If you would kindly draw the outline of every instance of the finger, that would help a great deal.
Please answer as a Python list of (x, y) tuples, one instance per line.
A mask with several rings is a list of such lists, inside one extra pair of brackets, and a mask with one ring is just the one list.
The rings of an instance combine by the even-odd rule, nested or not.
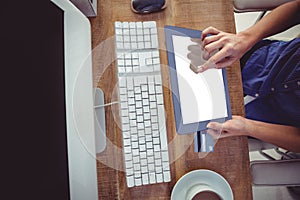
[(212, 56), (210, 58), (207, 63), (211, 64), (212, 65), (207, 67), (213, 68), (212, 67), (216, 68), (217, 66), (216, 64), (222, 61), (222, 59), (224, 59), (229, 56), (230, 56), (228, 52), (229, 51), (226, 51), (223, 47), (222, 49)]
[(201, 39), (203, 42), (203, 40), (208, 34), (215, 35), (221, 32), (222, 31), (220, 31), (214, 27), (209, 27), (207, 28), (202, 31)]
[(221, 131), (223, 128), (223, 124), (216, 122), (211, 122), (207, 124), (207, 128), (210, 129), (217, 131)]
[(191, 41), (196, 43), (201, 44), (202, 42), (201, 38), (191, 38)]
[(205, 39), (207, 35), (210, 34), (215, 35), (221, 32), (222, 31), (220, 31), (217, 29), (213, 27), (209, 27), (207, 28), (202, 31), (201, 39), (203, 42), (204, 37)]
[(197, 74), (201, 72), (201, 68), (192, 64), (190, 64), (190, 69)]
[(220, 138), (220, 132), (212, 129), (208, 129), (207, 132), (207, 133), (211, 135), (215, 140)]
[[(214, 68), (219, 68), (217, 67), (221, 68), (222, 67), (220, 63), (222, 62), (222, 60), (229, 56), (229, 52), (225, 50), (224, 49), (223, 47), (222, 49), (209, 58), (203, 65), (199, 67), (199, 72), (201, 73), (209, 69)], [(219, 63), (220, 65), (217, 64)]]
[(209, 64), (205, 64), (201, 66), (200, 66), (197, 71), (199, 73), (201, 73), (209, 69), (214, 68), (214, 65)]
[(224, 50), (224, 48), (222, 49), (209, 58), (201, 67), (200, 72), (203, 72), (207, 70), (212, 68), (216, 68), (218, 67), (217, 64), (218, 63), (222, 61), (222, 59), (226, 58), (228, 55), (228, 51)]
[(210, 53), (208, 52), (199, 45), (190, 45), (189, 44), (188, 49), (192, 54), (195, 54), (202, 57), (203, 61), (203, 63), (207, 60), (209, 59), (210, 55)]
[(210, 53), (204, 49), (202, 52), (202, 58), (207, 61), (210, 57)]
[(223, 128), (223, 124), (221, 123), (214, 122), (210, 122), (207, 126), (208, 129), (207, 132), (212, 135), (214, 139), (217, 139), (221, 137), (222, 135)]
[(200, 54), (202, 50), (202, 49), (200, 45), (189, 45), (188, 48), (188, 50), (194, 52), (192, 53), (196, 52), (194, 53), (199, 53)]
[(224, 46), (224, 44), (222, 42), (218, 41), (217, 42), (211, 43), (205, 46), (204, 49), (211, 55), (212, 55), (214, 51), (215, 54), (217, 50), (218, 52), (218, 50), (223, 48)]
[(206, 61), (202, 58), (201, 54), (198, 54), (190, 53), (186, 56), (190, 59), (192, 65), (199, 66), (200, 66)]
[(203, 49), (206, 45), (207, 45), (214, 42), (218, 41), (221, 37), (220, 35), (211, 35), (213, 36), (208, 36), (204, 38), (206, 39), (203, 39), (202, 44)]
[(227, 58), (229, 57), (226, 58), (217, 63), (216, 64), (215, 68), (220, 69), (226, 67), (227, 67), (233, 64), (237, 59), (236, 59), (232, 57)]
[(212, 60), (207, 60), (204, 64), (200, 66), (198, 72), (201, 73), (209, 69), (216, 68), (216, 64), (211, 61)]

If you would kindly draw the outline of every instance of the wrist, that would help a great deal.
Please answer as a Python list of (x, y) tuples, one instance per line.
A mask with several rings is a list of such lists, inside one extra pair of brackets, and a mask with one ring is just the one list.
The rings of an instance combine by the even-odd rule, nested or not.
[(244, 121), (245, 125), (245, 129), (244, 132), (245, 130), (245, 135), (248, 136), (255, 137), (256, 129), (255, 131), (256, 127), (255, 121), (245, 118), (244, 117), (245, 123)]
[(248, 29), (247, 30), (239, 32), (238, 34), (237, 32), (238, 37), (240, 37), (242, 41), (245, 41), (245, 48), (246, 52), (252, 48), (260, 39), (261, 38), (259, 38), (257, 33), (252, 33), (252, 31)]

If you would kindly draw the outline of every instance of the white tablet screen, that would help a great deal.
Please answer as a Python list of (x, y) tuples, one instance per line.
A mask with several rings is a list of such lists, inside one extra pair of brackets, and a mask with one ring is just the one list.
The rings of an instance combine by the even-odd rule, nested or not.
[[(190, 37), (186, 37), (173, 35), (172, 37), (174, 49), (175, 60), (177, 77), (178, 79), (178, 84), (180, 103), (181, 110), (182, 114), (183, 124), (187, 124), (209, 120), (223, 118), (228, 117), (226, 101), (225, 90), (223, 79), (222, 70), (218, 69), (211, 69), (199, 74), (194, 73), (190, 68), (190, 61), (187, 57), (189, 52), (188, 47), (190, 45), (195, 45), (196, 43), (192, 42)], [(200, 62), (205, 62), (204, 60)]]

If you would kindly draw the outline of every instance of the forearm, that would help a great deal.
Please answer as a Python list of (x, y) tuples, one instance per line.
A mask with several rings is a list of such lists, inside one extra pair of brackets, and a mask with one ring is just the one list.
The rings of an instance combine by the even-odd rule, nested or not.
[(244, 31), (243, 31), (239, 33), (238, 34), (246, 38), (249, 42), (249, 46), (253, 46), (256, 43), (262, 39), (267, 37), (281, 32), (299, 23), (300, 23), (300, 1), (296, 0), (282, 5), (276, 8), (266, 16), (264, 17), (258, 22), (254, 25)]
[(254, 137), (266, 142), (271, 143), (288, 150), (295, 152), (300, 152), (300, 128), (289, 126), (288, 126), (266, 123), (258, 121), (251, 120), (247, 119), (246, 131), (248, 136)]

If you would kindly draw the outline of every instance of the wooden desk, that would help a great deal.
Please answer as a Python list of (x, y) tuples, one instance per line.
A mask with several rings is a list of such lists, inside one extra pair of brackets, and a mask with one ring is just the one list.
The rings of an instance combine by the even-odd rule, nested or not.
[[(98, 2), (98, 17), (90, 19), (92, 27), (92, 39), (93, 53), (94, 83), (103, 89), (105, 96), (105, 102), (109, 102), (117, 100), (116, 86), (117, 80), (115, 61), (115, 54), (113, 38), (114, 34), (114, 21), (139, 21), (156, 20), (159, 29), (160, 53), (162, 66), (167, 128), (169, 143), (169, 151), (171, 163), (171, 173), (172, 181), (168, 183), (157, 184), (137, 187), (130, 189), (126, 188), (126, 182), (123, 170), (123, 161), (121, 133), (119, 127), (118, 105), (114, 105), (106, 108), (107, 149), (102, 153), (97, 155), (97, 160), (99, 199), (169, 199), (173, 188), (177, 180), (188, 172), (197, 169), (210, 169), (220, 174), (225, 177), (231, 186), (236, 200), (243, 200), (252, 199), (252, 195), (251, 180), (249, 170), (249, 161), (247, 141), (247, 137), (235, 137), (222, 139), (217, 142), (214, 152), (207, 155), (200, 154), (200, 157), (205, 157), (200, 159), (198, 154), (193, 152), (193, 140), (192, 135), (186, 136), (178, 136), (175, 130), (172, 101), (170, 88), (170, 84), (165, 47), (163, 29), (164, 25), (171, 25), (202, 30), (209, 26), (213, 26), (221, 30), (228, 32), (235, 32), (232, 2), (227, 0), (214, 0), (210, 1), (202, 0), (170, 0), (167, 9), (161, 12), (147, 15), (142, 15), (134, 14), (130, 9), (130, 0), (102, 0)], [(244, 115), (243, 100), (242, 102), (243, 95), (241, 83), (241, 76), (238, 63), (232, 66), (227, 68), (227, 72), (231, 101), (232, 113), (236, 115)]]

